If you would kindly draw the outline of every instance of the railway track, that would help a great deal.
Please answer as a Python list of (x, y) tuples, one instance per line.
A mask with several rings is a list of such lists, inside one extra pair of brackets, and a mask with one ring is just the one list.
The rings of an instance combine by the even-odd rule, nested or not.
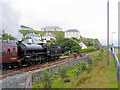
[[(70, 60), (72, 60), (76, 58), (75, 56), (68, 56), (70, 57), (61, 58), (55, 61), (48, 62), (37, 65), (23, 68), (19, 70), (19, 69), (10, 70), (4, 71), (0, 77), (0, 79), (2, 79), (6, 77), (18, 74), (25, 72), (26, 72), (38, 69), (43, 68), (45, 67), (54, 65), (60, 63)], [(81, 55), (76, 55), (77, 57)]]
[[(4, 70), (1, 76), (0, 75), (0, 80), (4, 79), (6, 77), (11, 76), (25, 72), (26, 72), (38, 69), (50, 66), (64, 62), (71, 60), (73, 60), (79, 57), (81, 57), (81, 55), (79, 54), (77, 54), (75, 55), (63, 58), (61, 58), (57, 60), (49, 62), (44, 63), (37, 65), (32, 66), (19, 69), (9, 70), (5, 71), (4, 73)], [(99, 50), (95, 51), (81, 54), (83, 55), (84, 54), (89, 54), (87, 55), (98, 52)]]

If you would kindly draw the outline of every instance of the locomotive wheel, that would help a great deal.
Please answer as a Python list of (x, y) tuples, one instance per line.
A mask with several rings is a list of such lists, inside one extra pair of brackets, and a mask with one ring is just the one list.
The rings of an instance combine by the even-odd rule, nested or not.
[(22, 63), (20, 61), (18, 64), (18, 68), (21, 68), (22, 67)]
[(47, 57), (46, 62), (52, 61), (52, 57)]
[(54, 56), (53, 55), (52, 60), (55, 61), (56, 57)]
[(61, 57), (57, 56), (57, 60)]
[(33, 66), (34, 64), (30, 59), (28, 62), (28, 66)]
[(5, 68), (4, 69), (3, 64), (0, 64), (0, 70), (4, 70)]
[(57, 57), (56, 55), (55, 60), (58, 60), (58, 56)]
[(47, 60), (46, 59), (41, 61), (43, 61), (44, 64)]
[(40, 60), (36, 62), (38, 63), (36, 64), (41, 64), (43, 62)]

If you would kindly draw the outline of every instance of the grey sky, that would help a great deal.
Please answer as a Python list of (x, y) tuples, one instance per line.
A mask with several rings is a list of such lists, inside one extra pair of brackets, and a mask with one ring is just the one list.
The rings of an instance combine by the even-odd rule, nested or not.
[[(17, 11), (17, 12), (19, 11), (20, 20), (20, 24), (25, 25), (32, 27), (37, 30), (40, 30), (42, 27), (51, 25), (54, 26), (59, 26), (64, 29), (62, 30), (73, 29), (78, 29), (83, 37), (92, 38), (98, 38), (102, 43), (106, 43), (107, 31), (107, 0), (11, 0), (13, 1), (12, 5)], [(114, 31), (116, 33), (118, 29), (117, 23), (118, 17), (117, 11), (118, 9), (117, 5), (119, 0), (109, 0), (110, 2), (110, 34)], [(117, 38), (117, 33), (114, 36), (114, 38)]]

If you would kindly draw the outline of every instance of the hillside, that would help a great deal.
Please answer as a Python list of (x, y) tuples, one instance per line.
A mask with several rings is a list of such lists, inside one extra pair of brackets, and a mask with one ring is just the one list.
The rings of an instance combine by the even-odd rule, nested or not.
[[(21, 32), (24, 36), (29, 33), (31, 33), (40, 34), (41, 36), (45, 34), (47, 31), (41, 31), (33, 30), (21, 30), (18, 32)], [(64, 31), (48, 31), (49, 32), (55, 35), (56, 39), (61, 38), (59, 37), (64, 37)]]
[[(44, 31), (30, 30), (19, 30), (19, 33), (20, 31), (23, 35), (24, 36), (27, 34), (31, 33), (40, 34), (41, 36), (45, 34), (47, 33), (45, 32), (48, 32), (49, 34), (49, 32), (55, 35), (56, 39), (58, 40), (59, 39), (63, 39), (65, 36), (65, 32), (64, 31)], [(98, 39), (86, 38), (82, 38), (84, 37), (80, 36), (80, 39), (73, 38), (73, 40), (77, 41), (75, 42), (82, 41), (88, 46), (93, 46), (97, 48), (98, 49), (102, 47), (102, 46), (99, 41)]]

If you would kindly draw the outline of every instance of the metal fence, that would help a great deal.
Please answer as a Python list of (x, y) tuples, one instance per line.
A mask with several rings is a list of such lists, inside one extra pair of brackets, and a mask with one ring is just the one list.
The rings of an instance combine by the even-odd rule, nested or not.
[(120, 89), (120, 64), (118, 59), (114, 51), (110, 51), (114, 59), (116, 70), (117, 70), (117, 74), (118, 86)]

